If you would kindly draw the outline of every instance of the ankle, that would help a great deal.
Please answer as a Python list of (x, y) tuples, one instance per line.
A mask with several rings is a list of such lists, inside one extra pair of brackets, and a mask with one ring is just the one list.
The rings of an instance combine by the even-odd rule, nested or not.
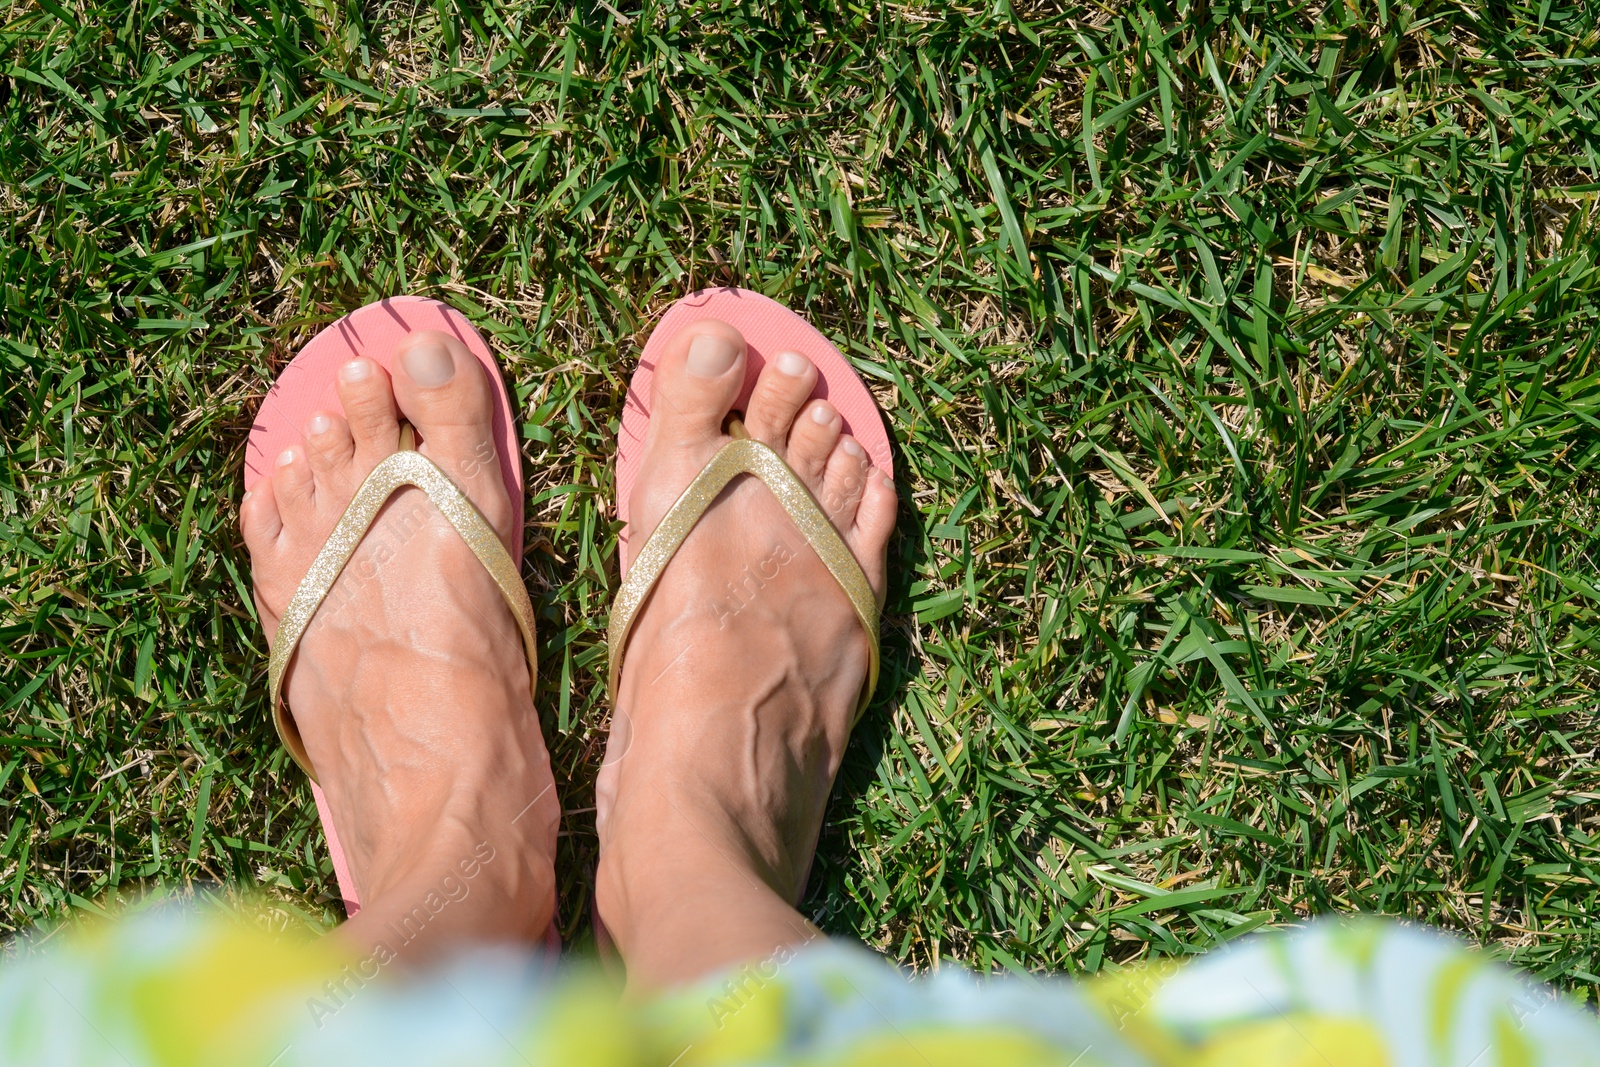
[(787, 902), (795, 890), (743, 830), (738, 819), (704, 791), (665, 787), (652, 782), (635, 784), (613, 805), (596, 873), (596, 907), (619, 943), (625, 942), (632, 928), (645, 926), (664, 913), (696, 901), (721, 897), (731, 888), (743, 892), (756, 890)]
[(682, 985), (722, 969), (804, 945), (822, 936), (768, 883), (762, 880), (758, 869), (722, 845), (712, 846), (707, 840), (657, 839), (611, 840), (604, 850), (596, 875), (595, 903), (598, 914), (627, 967), (630, 992), (637, 993)]
[(385, 857), (368, 869), (363, 880), (363, 910), (345, 927), (346, 939), (371, 949), (381, 945), (395, 955), (413, 959), (427, 958), (437, 949), (465, 942), (504, 942), (537, 943), (543, 939), (555, 909), (555, 881), (552, 860), (543, 848), (525, 840), (497, 842), (454, 825), (416, 838), (414, 849), (404, 856)]
[(393, 895), (403, 887), (431, 879), (436, 881), (452, 875), (479, 883), (486, 871), (504, 858), (503, 847), (498, 850), (485, 834), (448, 815), (441, 813), (392, 827), (373, 847), (356, 873), (364, 901), (377, 901)]
[[(410, 942), (426, 927), (452, 930), (457, 937), (476, 940), (535, 940), (542, 938), (555, 907), (553, 856), (561, 809), (548, 785), (527, 803), (505, 784), (533, 779), (531, 762), (544, 763), (543, 753), (519, 754), (513, 744), (496, 746), (499, 775), (480, 767), (459, 767), (443, 792), (427, 790), (425, 783), (380, 807), (381, 817), (373, 817), (373, 804), (361, 804), (362, 822), (340, 831), (362, 899), (363, 911), (394, 925), (389, 935)], [(349, 798), (330, 795), (338, 822)]]

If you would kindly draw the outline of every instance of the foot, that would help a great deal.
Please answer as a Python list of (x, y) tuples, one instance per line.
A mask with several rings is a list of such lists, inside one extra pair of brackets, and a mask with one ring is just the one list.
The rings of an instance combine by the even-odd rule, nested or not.
[[(364, 907), (344, 936), (371, 944), (427, 927), (426, 944), (439, 945), (453, 938), (531, 940), (543, 936), (554, 909), (553, 859), (559, 810), (517, 625), (487, 571), (421, 490), (407, 488), (391, 497), (308, 627), (288, 668), (283, 692), (329, 805)], [(452, 335), (428, 331), (407, 338), (391, 375), (371, 359), (354, 359), (340, 370), (337, 388), (343, 411), (320, 411), (304, 426), (304, 442), (278, 455), (274, 472), (257, 484), (241, 505), (241, 527), (251, 558), (256, 606), (270, 642), (282, 613), (365, 476), (397, 449), (400, 418), (416, 427), (420, 450), (463, 490), (512, 553), (517, 546), (516, 510), (506, 494), (492, 430), (493, 388), (476, 357)]]
[[(816, 934), (795, 912), (868, 668), (868, 640), (845, 593), (766, 487), (753, 477), (738, 478), (707, 511), (669, 564), (635, 622), (623, 666), (607, 756), (597, 780), (597, 824), (602, 848), (595, 893), (600, 916), (627, 961), (631, 981), (642, 986), (673, 984)], [(825, 400), (810, 398), (818, 370), (800, 354), (784, 352), (765, 366), (743, 418), (750, 435), (772, 447), (810, 488), (859, 562), (881, 605), (885, 586), (885, 553), (897, 509), (893, 483), (842, 430), (841, 415)], [(745, 343), (735, 327), (711, 319), (689, 326), (668, 345), (654, 376), (652, 411), (640, 473), (631, 498), (630, 551), (638, 551), (681, 492), (728, 439), (721, 427), (745, 377)]]

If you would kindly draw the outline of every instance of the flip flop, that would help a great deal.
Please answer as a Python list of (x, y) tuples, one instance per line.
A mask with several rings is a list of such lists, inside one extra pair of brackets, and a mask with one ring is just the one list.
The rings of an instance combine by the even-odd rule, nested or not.
[(494, 388), (493, 434), (506, 490), (516, 510), (518, 538), (515, 554), (507, 554), (497, 535), (449, 477), (414, 448), (414, 432), (402, 422), (400, 449), (379, 464), (362, 484), (282, 614), (269, 664), (269, 688), (275, 726), (292, 759), (311, 777), (312, 791), (331, 855), (338, 887), (349, 918), (359, 913), (360, 900), (325, 797), (281, 693), (284, 671), (313, 615), (391, 494), (406, 486), (421, 488), (489, 571), (517, 622), (532, 676), (536, 677), (533, 609), (520, 575), (524, 495), (512, 404), (495, 361), (483, 339), (458, 311), (431, 299), (401, 296), (366, 305), (325, 328), (285, 367), (264, 398), (247, 443), (243, 485), (247, 492), (274, 468), (274, 460), (285, 448), (303, 443), (302, 428), (317, 410), (343, 411), (335, 383), (339, 368), (354, 357), (367, 357), (390, 371), (401, 342), (414, 331), (437, 330), (454, 334), (478, 359)]
[[(736, 327), (747, 344), (746, 378), (732, 410), (743, 413), (766, 361), (787, 350), (805, 355), (819, 371), (811, 396), (827, 399), (842, 416), (844, 433), (854, 436), (876, 468), (893, 478), (890, 438), (870, 391), (843, 354), (812, 325), (782, 304), (752, 291), (732, 287), (694, 291), (668, 309), (648, 339), (628, 390), (616, 449), (617, 516), (627, 525), (630, 498), (643, 458), (655, 370), (663, 348), (688, 325), (712, 317)], [(776, 452), (748, 436), (737, 417), (728, 425), (732, 440), (722, 446), (662, 518), (623, 575), (608, 624), (608, 690), (614, 705), (628, 636), (640, 608), (679, 547), (729, 480), (748, 473), (765, 483), (847, 594), (869, 639), (869, 672), (856, 708), (857, 722), (869, 703), (879, 675), (878, 610), (874, 594), (857, 561), (811, 493)], [(595, 911), (596, 940), (604, 951), (615, 950)], [(632, 528), (625, 526), (619, 537), (619, 552), (624, 560)]]

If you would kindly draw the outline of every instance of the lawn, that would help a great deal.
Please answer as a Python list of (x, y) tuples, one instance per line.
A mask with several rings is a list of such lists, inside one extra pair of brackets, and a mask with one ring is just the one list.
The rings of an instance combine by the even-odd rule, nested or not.
[(346, 310), (400, 291), (448, 300), (492, 339), (520, 405), (531, 545), (524, 571), (542, 621), (540, 700), (566, 807), (560, 880), (565, 935), (584, 941), (595, 849), (591, 784), (606, 733), (604, 617), (617, 582), (610, 454), (628, 375), (656, 314), (688, 288), (737, 282), (805, 310), (872, 382), (895, 441), (904, 509), (892, 551), (883, 685), (842, 772), (805, 910), (911, 966), (1084, 972), (1204, 949), (1260, 927), (1357, 909), (1443, 925), (1581, 995), (1600, 987), (1599, 573), (1600, 463), (1600, 9), (1588, 2), (1177, 0), (1042, 3), (448, 3), (7, 0), (0, 39), (0, 932), (156, 885), (265, 886), (294, 922), (332, 923), (339, 913), (309, 791), (267, 723), (264, 654), (235, 523), (244, 438), (259, 397), (297, 347)]

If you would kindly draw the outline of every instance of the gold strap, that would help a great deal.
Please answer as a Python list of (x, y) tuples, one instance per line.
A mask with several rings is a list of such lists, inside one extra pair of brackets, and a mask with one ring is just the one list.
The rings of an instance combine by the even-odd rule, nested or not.
[(621, 584), (609, 619), (607, 638), (609, 653), (608, 691), (615, 703), (625, 647), (639, 610), (671, 559), (723, 488), (739, 474), (752, 474), (766, 485), (847, 594), (869, 640), (869, 671), (856, 711), (857, 721), (865, 710), (876, 687), (880, 667), (878, 613), (875, 595), (855, 558), (804, 484), (778, 454), (761, 442), (749, 438), (741, 422), (733, 418), (728, 429), (734, 439), (723, 445), (672, 505), (638, 553)]
[(530, 685), (536, 671), (535, 621), (532, 606), (518, 568), (490, 525), (448, 476), (414, 448), (414, 428), (402, 422), (399, 450), (381, 462), (365, 479), (300, 584), (280, 620), (268, 666), (270, 700), (279, 736), (295, 761), (315, 783), (316, 778), (298, 730), (281, 697), (284, 672), (305, 631), (387, 500), (399, 489), (409, 486), (421, 489), (441, 514), (447, 519), (490, 574), (516, 621), (530, 668)]

